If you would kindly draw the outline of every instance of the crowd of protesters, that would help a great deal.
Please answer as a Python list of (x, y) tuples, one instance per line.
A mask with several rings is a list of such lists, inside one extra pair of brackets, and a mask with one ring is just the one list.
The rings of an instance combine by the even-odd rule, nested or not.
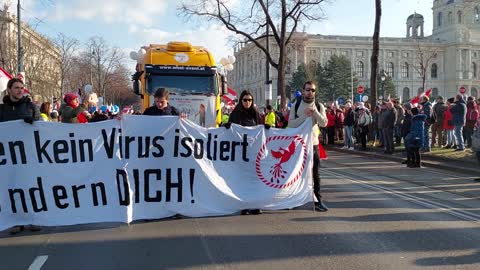
[[(328, 125), (321, 130), (322, 144), (333, 145), (338, 140), (344, 143), (343, 149), (365, 151), (369, 141), (372, 142), (373, 147), (383, 148), (385, 154), (393, 154), (396, 146), (400, 146), (403, 142), (408, 157), (406, 163), (408, 167), (420, 167), (420, 152), (429, 152), (435, 147), (463, 151), (474, 146), (475, 133), (480, 130), (480, 117), (479, 112), (480, 100), (472, 96), (468, 97), (457, 95), (446, 100), (441, 96), (436, 97), (432, 102), (428, 96), (422, 96), (417, 104), (401, 104), (399, 100), (393, 99), (380, 102), (372, 109), (370, 104), (361, 102), (353, 103), (349, 100), (342, 106), (331, 104), (327, 109)], [(476, 148), (472, 150), (480, 157), (480, 152)]]
[[(382, 147), (385, 154), (393, 154), (396, 146), (400, 146), (403, 140), (407, 154), (406, 166), (414, 168), (421, 167), (421, 152), (428, 152), (435, 147), (451, 148), (461, 152), (475, 145), (476, 153), (480, 162), (480, 147), (478, 141), (480, 134), (480, 118), (479, 113), (480, 99), (458, 95), (445, 101), (440, 95), (432, 103), (428, 96), (422, 96), (419, 104), (402, 104), (396, 99), (379, 102), (373, 109), (369, 103), (347, 101), (341, 106), (334, 104), (326, 106), (315, 100), (316, 84), (308, 80), (304, 85), (302, 92), (296, 93), (295, 104), (291, 104), (290, 110), (276, 111), (271, 105), (267, 105), (264, 113), (260, 112), (254, 104), (254, 95), (248, 90), (242, 91), (238, 103), (230, 113), (225, 112), (222, 118), (222, 126), (229, 129), (232, 123), (247, 127), (261, 125), (266, 129), (275, 128), (298, 127), (308, 118), (312, 119), (312, 126), (314, 158), (312, 175), (316, 200), (315, 207), (316, 211), (328, 211), (328, 207), (323, 203), (320, 190), (319, 162), (319, 143), (334, 145), (336, 140), (344, 142), (343, 149), (364, 151), (368, 150), (368, 141), (373, 142), (373, 147)], [(0, 107), (0, 122), (15, 120), (22, 120), (31, 124), (35, 121), (54, 121), (66, 123), (85, 123), (102, 121), (115, 118), (120, 112), (118, 106), (102, 106), (98, 109), (95, 98), (89, 94), (82, 96), (72, 93), (65, 94), (62, 105), (46, 102), (38, 106), (32, 103), (31, 99), (23, 94), (24, 84), (20, 79), (11, 79), (7, 85), (7, 93)], [(143, 112), (144, 115), (158, 116), (167, 115), (180, 115), (177, 109), (169, 104), (169, 91), (164, 88), (158, 88), (154, 96), (154, 104)], [(10, 232), (14, 234), (26, 229), (39, 230), (36, 226), (16, 226)], [(262, 214), (261, 209), (243, 209), (240, 214)], [(129, 109), (121, 113), (142, 114)]]

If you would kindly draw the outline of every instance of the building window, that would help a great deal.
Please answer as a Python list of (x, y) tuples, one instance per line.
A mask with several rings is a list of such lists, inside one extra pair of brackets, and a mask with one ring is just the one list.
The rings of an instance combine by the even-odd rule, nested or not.
[(388, 76), (389, 77), (393, 78), (394, 76), (394, 64), (392, 62), (388, 62), (390, 63), (387, 63), (386, 68), (386, 72)]
[(453, 13), (451, 12), (449, 12), (447, 16), (447, 18), (448, 24), (452, 24), (453, 22)]
[(390, 51), (387, 53), (387, 56), (391, 58), (394, 57), (394, 53)]
[(358, 61), (356, 64), (355, 71), (358, 77), (363, 78), (364, 76), (364, 63), (362, 61)]
[(442, 12), (439, 12), (437, 15), (437, 25), (438, 27), (442, 26)]
[(423, 87), (419, 87), (417, 90), (417, 95), (418, 95), (422, 94), (424, 90), (423, 91)]
[(410, 98), (410, 89), (407, 87), (406, 86), (403, 90), (403, 100), (409, 100)]
[(457, 23), (460, 24), (462, 23), (462, 12), (460, 11), (458, 11), (457, 16)]
[(408, 63), (404, 63), (401, 68), (402, 79), (403, 78), (409, 78), (409, 65)]
[(474, 17), (475, 22), (477, 22), (477, 24), (480, 20), (480, 10), (477, 6), (476, 8), (475, 6)]
[(438, 89), (439, 88), (433, 88), (432, 91), (432, 95), (431, 93), (430, 99), (432, 100), (437, 99), (435, 98), (439, 96)]
[(404, 58), (408, 58), (409, 57), (409, 53), (408, 52), (404, 52), (403, 55)]
[(473, 78), (477, 78), (477, 66), (475, 62), (472, 62), (472, 68), (471, 66), (472, 70), (472, 74)]
[(363, 57), (364, 56), (364, 52), (362, 51), (357, 51), (357, 56), (359, 57)]
[(474, 87), (472, 87), (471, 90), (471, 96), (472, 96), (476, 98), (480, 97), (478, 95), (478, 90)]
[(437, 72), (437, 64), (435, 63), (433, 63), (431, 67), (431, 77), (432, 79), (436, 79), (438, 75)]
[(346, 56), (348, 56), (348, 54), (349, 56), (348, 51), (343, 51), (342, 50), (341, 55)]

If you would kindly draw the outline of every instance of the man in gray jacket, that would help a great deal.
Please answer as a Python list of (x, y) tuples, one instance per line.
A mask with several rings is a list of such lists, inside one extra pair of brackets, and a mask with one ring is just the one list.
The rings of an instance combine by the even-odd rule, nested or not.
[(315, 210), (323, 212), (328, 211), (328, 207), (323, 203), (320, 191), (320, 159), (318, 145), (320, 132), (319, 127), (326, 127), (327, 123), (327, 119), (325, 109), (323, 105), (315, 101), (315, 96), (316, 86), (311, 80), (304, 83), (301, 100), (297, 101), (300, 104), (295, 104), (289, 116), (288, 127), (294, 128), (299, 126), (310, 117), (312, 120), (312, 138), (314, 155), (313, 156), (313, 178), (314, 194), (318, 202), (315, 203)]

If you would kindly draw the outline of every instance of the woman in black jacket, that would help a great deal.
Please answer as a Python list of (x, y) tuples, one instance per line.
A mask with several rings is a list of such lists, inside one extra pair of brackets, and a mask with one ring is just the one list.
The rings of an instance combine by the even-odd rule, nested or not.
[(255, 126), (260, 124), (260, 115), (255, 107), (252, 93), (248, 90), (244, 90), (240, 96), (239, 102), (231, 113), (229, 119), (229, 123), (233, 123), (238, 124), (242, 126)]
[[(229, 121), (225, 126), (227, 129), (230, 128), (232, 122), (233, 123), (238, 124), (242, 126), (255, 126), (260, 124), (260, 115), (255, 107), (252, 93), (248, 90), (244, 90), (240, 96), (239, 102), (234, 109), (230, 115)], [(241, 212), (242, 215), (246, 215), (251, 214), (256, 215), (261, 214), (261, 209), (243, 209)], [(265, 125), (265, 128), (269, 129), (270, 125)]]

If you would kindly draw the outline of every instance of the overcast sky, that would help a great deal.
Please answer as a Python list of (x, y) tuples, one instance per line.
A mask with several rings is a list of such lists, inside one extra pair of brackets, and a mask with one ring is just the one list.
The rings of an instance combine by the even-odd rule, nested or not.
[[(201, 26), (185, 23), (183, 19), (179, 18), (176, 9), (181, 0), (105, 0), (96, 2), (91, 0), (21, 0), (23, 11), (22, 17), (41, 33), (52, 37), (60, 32), (85, 42), (92, 36), (102, 36), (112, 46), (120, 47), (127, 52), (133, 50), (137, 51), (142, 45), (153, 43), (165, 43), (172, 40), (181, 41), (188, 41), (196, 45), (203, 45), (213, 52), (216, 60), (233, 53), (227, 39), (230, 33), (219, 25), (207, 24)], [(372, 36), (374, 24), (375, 0), (328, 0), (329, 2), (323, 5), (325, 12), (326, 20), (312, 24), (305, 30), (313, 34), (336, 35), (349, 35)], [(405, 37), (407, 17), (415, 12), (422, 14), (425, 18), (425, 34), (430, 35), (432, 31), (432, 0), (382, 0), (383, 12), (381, 31), (381, 36), (398, 37)], [(16, 0), (3, 0), (2, 3), (11, 3), (11, 11), (16, 14)], [(241, 1), (235, 0), (230, 0), (234, 6)]]

